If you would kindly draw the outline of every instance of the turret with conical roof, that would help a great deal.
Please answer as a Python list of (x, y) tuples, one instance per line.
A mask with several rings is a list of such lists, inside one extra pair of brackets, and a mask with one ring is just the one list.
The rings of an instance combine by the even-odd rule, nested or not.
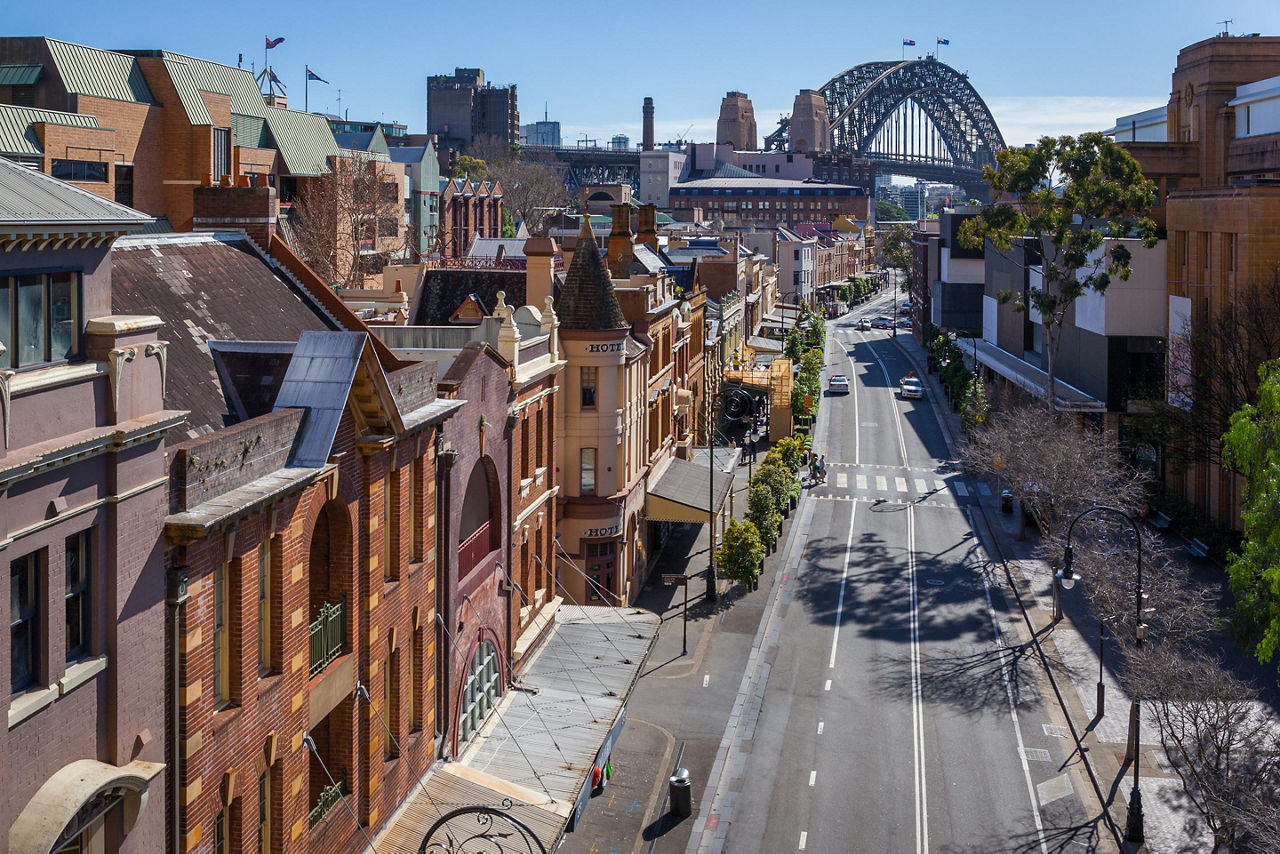
[(629, 325), (615, 294), (610, 274), (598, 250), (588, 214), (584, 212), (577, 250), (566, 273), (557, 309), (561, 330), (593, 330), (626, 329)]

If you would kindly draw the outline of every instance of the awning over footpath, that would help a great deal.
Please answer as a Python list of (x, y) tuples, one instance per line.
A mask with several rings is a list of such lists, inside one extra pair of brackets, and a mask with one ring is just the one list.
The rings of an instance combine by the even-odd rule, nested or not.
[[(977, 340), (977, 357), (978, 361), (1006, 379), (1034, 395), (1043, 398), (1048, 380), (1048, 373), (985, 340)], [(1106, 408), (1105, 403), (1070, 385), (1059, 379), (1055, 379), (1056, 408), (1062, 411), (1075, 412), (1103, 412)]]
[(508, 690), (457, 762), (437, 767), (411, 794), (373, 846), (378, 853), (418, 851), (428, 830), (442, 815), (461, 807), (484, 806), (514, 818), (531, 830), (548, 852), (555, 850), (566, 832), (572, 831), (591, 797), (593, 768), (604, 765), (625, 723), (627, 702), (659, 628), (660, 618), (651, 612), (632, 608), (563, 605), (556, 613), (555, 624), (521, 676), (520, 689)]
[[(646, 497), (646, 517), (648, 521), (706, 523), (712, 512), (720, 514), (733, 485), (734, 475), (718, 469), (711, 472), (709, 481), (708, 463), (673, 459), (665, 470), (649, 485)], [(717, 452), (717, 460), (722, 465), (732, 458), (734, 452), (728, 448)]]

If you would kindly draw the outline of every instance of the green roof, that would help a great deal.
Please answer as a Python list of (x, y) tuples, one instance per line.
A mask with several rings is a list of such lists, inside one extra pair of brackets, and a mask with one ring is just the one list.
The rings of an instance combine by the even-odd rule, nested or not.
[(34, 123), (91, 128), (99, 127), (96, 116), (0, 104), (0, 154), (41, 156), (44, 152), (33, 127)]
[(156, 103), (135, 57), (46, 38), (46, 43), (63, 84), (68, 92), (116, 100), (148, 104)]
[(341, 155), (341, 151), (324, 116), (272, 107), (266, 109), (266, 121), (272, 137), (289, 173), (294, 176), (312, 177), (330, 173), (329, 157)]
[(214, 125), (213, 119), (201, 95), (189, 65), (182, 60), (165, 56), (163, 62), (176, 90), (189, 122), (194, 126)]
[(233, 141), (235, 145), (258, 148), (271, 148), (266, 133), (266, 123), (264, 118), (253, 116), (247, 116), (232, 112), (231, 117), (231, 124), (233, 132)]
[(35, 84), (42, 70), (42, 65), (0, 65), (0, 85), (7, 86), (22, 86)]
[(267, 106), (252, 73), (248, 70), (162, 50), (161, 55), (167, 62), (176, 61), (185, 64), (189, 69), (195, 88), (200, 91), (230, 95), (232, 112), (247, 116), (265, 117)]

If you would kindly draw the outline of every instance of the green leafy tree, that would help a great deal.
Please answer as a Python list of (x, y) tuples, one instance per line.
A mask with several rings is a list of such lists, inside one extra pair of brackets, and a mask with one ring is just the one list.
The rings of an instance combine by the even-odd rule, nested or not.
[(908, 220), (908, 216), (905, 208), (895, 203), (884, 200), (878, 200), (875, 204), (875, 216), (877, 222), (891, 222)]
[(754, 476), (758, 483), (768, 490), (774, 501), (774, 506), (779, 512), (785, 507), (789, 499), (791, 488), (796, 479), (795, 474), (788, 470), (780, 460), (770, 460), (766, 457), (765, 461), (757, 471)]
[(1224, 458), (1247, 478), (1242, 516), (1244, 538), (1239, 551), (1228, 556), (1228, 569), (1235, 597), (1240, 629), (1254, 644), (1257, 657), (1263, 663), (1271, 662), (1280, 643), (1280, 361), (1270, 361), (1259, 369), (1260, 382), (1256, 404), (1246, 404), (1232, 416), (1230, 428), (1224, 437)]
[(979, 373), (971, 373), (961, 400), (961, 409), (962, 425), (966, 434), (970, 433), (978, 426), (985, 422), (989, 412), (989, 405), (986, 393), (985, 385)]
[(515, 220), (512, 212), (508, 209), (504, 208), (502, 212), (502, 238), (515, 238), (517, 235), (517, 230)]
[(773, 494), (764, 483), (756, 483), (747, 490), (747, 518), (759, 533), (764, 542), (771, 543), (778, 539), (778, 532), (782, 527), (782, 516), (773, 498)]
[(723, 576), (748, 585), (754, 584), (759, 575), (760, 567), (765, 555), (765, 546), (755, 525), (750, 521), (741, 521), (734, 519), (725, 531), (716, 552), (716, 561)]
[(449, 168), (448, 177), (455, 178), (461, 178), (466, 177), (472, 180), (487, 180), (489, 173), (488, 164), (483, 160), (470, 155), (459, 155), (453, 158)]
[(1078, 136), (1044, 137), (1033, 147), (1007, 149), (997, 153), (997, 168), (984, 167), (984, 178), (997, 194), (1009, 200), (988, 206), (961, 226), (959, 243), (975, 250), (989, 241), (995, 251), (1023, 268), (1041, 267), (1044, 287), (1000, 293), (1000, 301), (1013, 303), (1017, 311), (1037, 311), (1045, 335), (1047, 364), (1046, 403), (1056, 409), (1056, 365), (1061, 328), (1074, 301), (1089, 292), (1103, 293), (1114, 279), (1128, 280), (1131, 273), (1131, 252), (1121, 240), (1106, 244), (1104, 238), (1136, 235), (1147, 249), (1156, 245), (1156, 224), (1146, 215), (1155, 201), (1155, 184), (1142, 175), (1139, 165), (1129, 153), (1098, 132)]

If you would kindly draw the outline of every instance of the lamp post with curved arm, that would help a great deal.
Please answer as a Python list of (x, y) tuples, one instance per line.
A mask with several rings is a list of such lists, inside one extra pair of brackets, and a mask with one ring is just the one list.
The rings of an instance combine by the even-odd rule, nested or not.
[(754, 407), (755, 401), (741, 386), (721, 391), (713, 406), (708, 388), (704, 394), (706, 411), (708, 454), (708, 506), (709, 540), (706, 600), (710, 602), (716, 601), (718, 597), (715, 561), (715, 523), (716, 515), (714, 482), (715, 464), (715, 435), (719, 432), (712, 413), (720, 411), (723, 406), (723, 396), (731, 394), (740, 394), (747, 398)]
[[(1142, 581), (1141, 542), (1141, 532), (1138, 523), (1124, 511), (1109, 506), (1093, 506), (1079, 513), (1069, 525), (1063, 559), (1063, 567), (1055, 576), (1063, 589), (1070, 590), (1081, 576), (1073, 571), (1073, 550), (1071, 544), (1072, 533), (1077, 522), (1089, 515), (1099, 513), (1110, 513), (1122, 518), (1134, 531), (1136, 543), (1135, 633), (1137, 646), (1140, 650), (1147, 635), (1147, 625), (1143, 622), (1144, 608), (1144, 598)], [(1144, 843), (1144, 821), (1140, 788), (1140, 708), (1139, 699), (1136, 694), (1131, 698), (1130, 721), (1130, 750), (1133, 762), (1133, 785), (1129, 800), (1125, 836), (1127, 842)]]

